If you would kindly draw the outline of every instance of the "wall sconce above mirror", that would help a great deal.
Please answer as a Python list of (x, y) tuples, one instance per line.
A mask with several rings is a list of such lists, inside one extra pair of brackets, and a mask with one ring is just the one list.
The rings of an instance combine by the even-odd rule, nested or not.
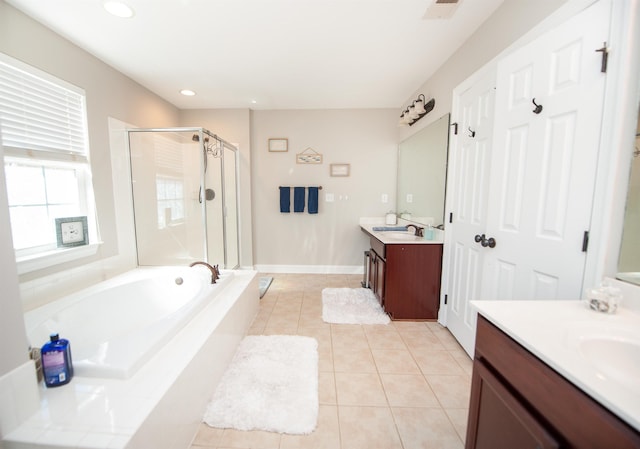
[(398, 126), (411, 126), (423, 117), (433, 109), (435, 105), (435, 99), (432, 99), (425, 103), (426, 100), (424, 94), (419, 94), (417, 99), (413, 101), (413, 103), (401, 114)]

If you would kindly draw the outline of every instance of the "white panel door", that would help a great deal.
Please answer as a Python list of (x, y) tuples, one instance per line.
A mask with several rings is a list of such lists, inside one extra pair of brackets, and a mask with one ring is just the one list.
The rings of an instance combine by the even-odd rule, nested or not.
[(601, 0), (565, 23), (500, 61), (498, 65), (496, 103), (497, 116), (494, 131), (494, 145), (491, 162), (490, 198), (486, 235), (496, 240), (495, 249), (483, 248), (486, 258), (481, 299), (550, 299), (555, 298), (578, 299), (581, 295), (586, 254), (583, 250), (584, 233), (589, 230), (592, 207), (604, 93), (605, 74), (601, 72), (602, 53), (597, 51), (608, 38), (610, 1)]
[(447, 199), (447, 212), (451, 214), (452, 220), (447, 226), (447, 240), (445, 244), (445, 263), (448, 269), (445, 291), (448, 299), (447, 326), (469, 354), (473, 354), (475, 335), (476, 316), (468, 302), (477, 299), (481, 285), (484, 252), (482, 247), (475, 242), (475, 236), (485, 232), (487, 224), (487, 208), (493, 124), (494, 114), (495, 70), (491, 70), (468, 89), (461, 93), (454, 101), (453, 113), (458, 127), (457, 132), (451, 139), (449, 162), (450, 175), (447, 190), (450, 194)]

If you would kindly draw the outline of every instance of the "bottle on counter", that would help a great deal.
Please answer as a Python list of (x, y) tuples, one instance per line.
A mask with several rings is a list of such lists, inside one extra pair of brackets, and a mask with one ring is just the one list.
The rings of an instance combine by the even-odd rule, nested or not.
[(50, 341), (44, 344), (41, 349), (41, 358), (45, 384), (48, 387), (54, 387), (63, 385), (68, 383), (73, 376), (73, 368), (70, 344), (68, 340), (59, 338), (59, 334), (55, 333), (50, 335)]

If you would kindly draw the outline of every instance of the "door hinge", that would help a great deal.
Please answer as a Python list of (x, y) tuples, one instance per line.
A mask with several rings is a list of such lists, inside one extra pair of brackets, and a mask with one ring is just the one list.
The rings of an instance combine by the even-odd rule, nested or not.
[(459, 123), (455, 122), (451, 124), (450, 123), (450, 127), (454, 127), (454, 132), (453, 130), (454, 135), (457, 135), (458, 133), (458, 124)]
[(589, 231), (584, 231), (583, 238), (582, 248), (582, 252), (587, 252), (589, 240)]
[(447, 305), (448, 301), (448, 296), (446, 293), (444, 296), (444, 304)]
[(606, 73), (607, 69), (609, 50), (607, 46), (607, 42), (605, 41), (602, 48), (595, 50), (597, 52), (602, 52), (601, 71), (602, 73)]
[(453, 223), (453, 214), (454, 213), (450, 212), (449, 217), (449, 223)]

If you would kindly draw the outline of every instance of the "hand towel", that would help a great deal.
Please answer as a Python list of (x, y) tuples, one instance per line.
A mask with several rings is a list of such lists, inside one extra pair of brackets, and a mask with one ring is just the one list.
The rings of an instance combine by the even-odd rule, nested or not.
[(308, 187), (308, 213), (311, 214), (317, 214), (318, 212), (318, 187)]
[(281, 187), (283, 186), (279, 187), (280, 193), (280, 212), (283, 213), (289, 213), (290, 211), (290, 187)]
[(305, 187), (294, 187), (294, 212), (304, 212), (305, 202)]

